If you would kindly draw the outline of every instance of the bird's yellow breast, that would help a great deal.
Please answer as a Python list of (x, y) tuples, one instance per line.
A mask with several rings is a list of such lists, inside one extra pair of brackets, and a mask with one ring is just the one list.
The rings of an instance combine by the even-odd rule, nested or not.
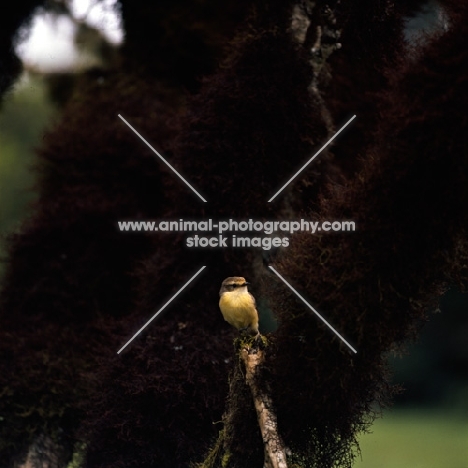
[(258, 324), (258, 316), (253, 298), (249, 293), (226, 292), (221, 295), (219, 303), (220, 309), (225, 320), (237, 329), (245, 328), (253, 325), (255, 328)]

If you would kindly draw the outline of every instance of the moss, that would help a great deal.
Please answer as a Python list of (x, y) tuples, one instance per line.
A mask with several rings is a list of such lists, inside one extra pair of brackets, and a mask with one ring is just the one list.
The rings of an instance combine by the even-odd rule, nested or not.
[[(217, 433), (213, 425), (225, 412), (224, 429), (210, 455), (213, 463), (230, 468), (263, 467), (263, 445), (252, 400), (240, 365), (232, 356), (232, 336), (217, 309), (216, 298), (221, 279), (237, 274), (261, 280), (259, 289), (277, 315), (280, 327), (263, 343), (268, 357), (260, 380), (271, 388), (281, 433), (296, 465), (315, 467), (351, 466), (357, 433), (371, 426), (374, 400), (385, 405), (392, 394), (384, 354), (414, 334), (449, 282), (457, 280), (466, 287), (467, 168), (464, 132), (466, 125), (466, 6), (451, 9), (452, 29), (429, 42), (418, 58), (401, 66), (396, 57), (401, 45), (401, 19), (388, 2), (370, 2), (362, 13), (357, 1), (338, 8), (337, 21), (343, 20), (343, 48), (331, 57), (331, 88), (320, 99), (308, 93), (312, 72), (307, 51), (291, 41), (287, 27), (292, 2), (262, 2), (232, 42), (218, 71), (205, 79), (197, 96), (182, 95), (180, 79), (172, 86), (158, 82), (151, 67), (120, 69), (118, 75), (87, 76), (64, 110), (62, 121), (45, 136), (40, 151), (40, 195), (34, 216), (11, 241), (9, 264), (1, 299), (2, 337), (0, 344), (2, 361), (13, 365), (0, 375), (0, 384), (9, 388), (1, 403), (2, 461), (25, 452), (36, 435), (64, 428), (63, 444), (70, 454), (76, 441), (87, 441), (87, 466), (182, 467), (201, 458)], [(295, 235), (288, 250), (272, 258), (279, 270), (359, 349), (354, 357), (268, 272), (261, 270), (262, 254), (251, 250), (190, 251), (184, 247), (183, 237), (122, 236), (115, 227), (116, 220), (168, 217), (253, 217), (278, 219), (296, 210), (308, 218), (355, 219), (359, 231), (345, 236)], [(334, 142), (339, 165), (349, 157), (355, 178), (321, 177), (342, 172), (328, 152), (277, 205), (265, 203), (282, 180), (326, 140), (331, 131), (323, 116), (327, 106), (337, 126), (344, 112), (355, 111), (356, 82), (361, 90), (372, 89), (362, 100), (368, 134), (361, 127), (355, 139)], [(169, 157), (210, 201), (199, 206), (189, 191), (165, 172), (118, 119), (116, 113), (123, 113)], [(131, 331), (175, 292), (197, 264), (210, 267), (122, 356), (114, 354)], [(188, 66), (191, 90), (200, 83)], [(242, 337), (237, 345), (252, 346), (251, 338)], [(219, 57), (208, 57), (207, 73)], [(140, 43), (139, 31), (133, 31), (134, 45)], [(154, 43), (145, 38), (149, 51)], [(389, 110), (379, 118), (379, 109)]]

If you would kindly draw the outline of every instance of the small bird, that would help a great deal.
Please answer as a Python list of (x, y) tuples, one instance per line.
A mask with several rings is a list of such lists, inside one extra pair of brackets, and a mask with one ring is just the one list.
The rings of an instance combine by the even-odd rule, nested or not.
[(223, 316), (226, 321), (241, 332), (247, 332), (252, 335), (259, 335), (258, 324), (259, 321), (255, 298), (248, 291), (247, 287), (249, 283), (242, 277), (228, 277), (222, 283), (219, 293), (220, 297), (219, 306)]

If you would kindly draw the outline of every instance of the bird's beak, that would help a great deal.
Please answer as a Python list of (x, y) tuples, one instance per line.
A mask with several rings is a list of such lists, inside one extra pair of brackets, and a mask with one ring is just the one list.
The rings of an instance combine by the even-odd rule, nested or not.
[(251, 283), (246, 281), (244, 284), (245, 285), (250, 285)]

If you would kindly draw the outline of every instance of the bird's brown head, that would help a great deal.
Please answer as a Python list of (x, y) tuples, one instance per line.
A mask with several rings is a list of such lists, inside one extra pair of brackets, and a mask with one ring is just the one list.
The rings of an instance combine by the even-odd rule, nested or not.
[(225, 292), (230, 292), (235, 290), (239, 288), (246, 287), (249, 283), (245, 279), (244, 277), (228, 277), (223, 281), (219, 292), (220, 296)]

